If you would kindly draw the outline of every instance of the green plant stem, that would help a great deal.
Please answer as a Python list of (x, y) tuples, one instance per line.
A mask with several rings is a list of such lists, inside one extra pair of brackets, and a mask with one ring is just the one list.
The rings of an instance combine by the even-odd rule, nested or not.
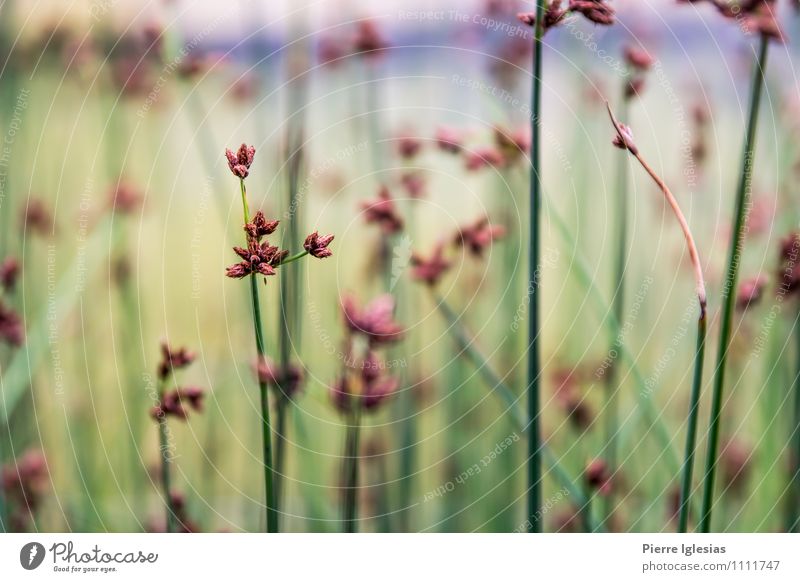
[(706, 338), (707, 318), (704, 309), (698, 321), (695, 363), (689, 410), (687, 421), (687, 433), (684, 463), (682, 471), (681, 500), (679, 515), (679, 524), (678, 529), (679, 533), (686, 533), (688, 526), (693, 468), (696, 449), (696, 441), (698, 414), (702, 389), (702, 378)]
[[(177, 517), (171, 492), (171, 474), (169, 465), (168, 452), (169, 447), (168, 436), (167, 419), (166, 414), (162, 412), (158, 417), (160, 465), (160, 475), (162, 490), (164, 496), (166, 508), (166, 533), (173, 533), (177, 531)], [(165, 388), (164, 381), (160, 381), (158, 390), (159, 402), (163, 402)]]
[[(279, 532), (278, 523), (278, 509), (276, 501), (274, 483), (274, 470), (272, 458), (272, 429), (270, 419), (268, 388), (266, 383), (259, 378), (259, 384), (262, 430), (262, 442), (264, 469), (266, 517), (266, 533), (275, 533)], [(250, 283), (254, 332), (259, 364), (263, 364), (265, 360), (265, 348), (257, 281), (256, 275), (250, 275)], [(240, 178), (240, 185), (243, 209), (243, 215), (245, 224), (249, 222), (249, 208), (244, 180)]]
[(353, 410), (348, 416), (348, 426), (345, 447), (345, 496), (343, 518), (344, 532), (349, 533), (357, 533), (357, 507), (360, 455), (359, 457), (361, 424), (360, 400), (353, 403)]
[(763, 34), (760, 39), (760, 47), (752, 78), (750, 107), (745, 140), (741, 174), (735, 202), (734, 228), (732, 233), (726, 277), (722, 292), (723, 302), (719, 343), (713, 388), (705, 473), (703, 485), (703, 498), (700, 522), (700, 532), (710, 533), (712, 512), (714, 500), (714, 482), (716, 470), (719, 441), (719, 430), (727, 358), (731, 340), (731, 329), (740, 259), (745, 223), (745, 209), (749, 201), (753, 167), (758, 116), (768, 52), (768, 38)]
[(541, 203), (541, 156), (540, 143), (542, 64), (542, 43), (545, 0), (537, 0), (533, 54), (533, 67), (532, 90), (530, 199), (529, 204), (529, 232), (530, 236), (528, 289), (530, 293), (530, 311), (528, 323), (527, 385), (529, 431), (528, 438), (528, 487), (527, 494), (528, 532), (539, 534), (542, 530), (541, 520), (535, 519), (542, 505), (542, 493), (540, 415), (540, 364), (539, 341), (540, 337), (539, 320), (539, 283), (537, 273), (540, 256), (540, 223), (539, 218)]
[(281, 261), (280, 265), (283, 266), (298, 260), (304, 257), (310, 253), (307, 251), (303, 251), (288, 257), (282, 261)]
[(790, 458), (793, 462), (789, 497), (790, 503), (790, 522), (787, 531), (794, 533), (800, 533), (800, 315), (795, 321), (794, 331), (796, 342), (796, 349), (797, 367), (793, 383), (794, 399), (793, 422), (793, 446), (790, 453)]
[[(612, 310), (617, 321), (621, 322), (624, 316), (625, 296), (625, 272), (628, 247), (628, 158), (620, 155), (618, 165), (616, 207), (615, 213), (618, 221), (615, 262), (614, 267), (614, 292), (612, 296)], [(617, 385), (616, 362), (612, 363), (606, 374), (605, 409), (605, 426), (606, 464), (611, 475), (615, 474), (617, 467), (617, 457), (619, 422), (619, 389)], [(604, 519), (610, 519), (614, 504), (612, 487), (608, 494), (603, 500)], [(623, 339), (620, 334), (611, 334), (609, 353), (618, 353)], [(623, 88), (622, 107), (621, 111), (624, 119), (628, 118), (629, 104), (630, 102)]]

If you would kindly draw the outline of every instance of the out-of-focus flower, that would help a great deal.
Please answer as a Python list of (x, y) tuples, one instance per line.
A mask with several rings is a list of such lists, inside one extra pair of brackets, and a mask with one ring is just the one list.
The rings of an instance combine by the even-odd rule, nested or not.
[(143, 197), (140, 191), (127, 181), (121, 181), (110, 190), (109, 198), (111, 206), (117, 211), (124, 214), (131, 214), (141, 206)]
[(392, 343), (401, 340), (405, 331), (403, 327), (394, 320), (394, 299), (389, 293), (378, 297), (362, 309), (358, 306), (354, 297), (347, 294), (342, 301), (342, 308), (346, 324), (350, 332), (363, 334), (373, 346), (381, 344)]
[(441, 277), (450, 267), (451, 263), (444, 258), (444, 242), (440, 242), (435, 246), (431, 255), (427, 258), (422, 257), (416, 253), (412, 255), (411, 260), (412, 269), (411, 274), (414, 279), (421, 281), (430, 286), (435, 286)]
[(18, 314), (9, 308), (0, 301), (0, 340), (4, 341), (10, 345), (16, 347), (21, 346), (24, 341), (24, 327), (21, 319)]
[(35, 450), (29, 450), (19, 458), (4, 465), (0, 471), (0, 486), (3, 490), (9, 510), (8, 517), (8, 531), (22, 532), (27, 530), (32, 522), (33, 514), (40, 505), (47, 488), (49, 479), (46, 459), (41, 451)]
[(158, 375), (159, 379), (164, 380), (175, 370), (183, 369), (192, 363), (197, 355), (183, 347), (176, 349), (172, 349), (167, 342), (162, 342), (161, 347), (161, 360), (158, 366)]
[(506, 161), (501, 151), (495, 147), (488, 146), (477, 148), (473, 150), (465, 152), (465, 163), (467, 170), (475, 171), (485, 167), (500, 167), (504, 166)]
[(611, 479), (607, 465), (602, 459), (594, 459), (588, 465), (585, 471), (584, 476), (586, 483), (590, 490), (596, 491), (599, 495), (604, 496), (608, 495), (611, 491), (612, 487)]
[(630, 45), (627, 45), (623, 50), (624, 59), (629, 66), (639, 71), (643, 72), (649, 70), (652, 66), (655, 60), (648, 52), (641, 48)]
[(733, 493), (741, 493), (743, 492), (750, 473), (751, 461), (753, 454), (752, 450), (739, 440), (731, 439), (722, 447), (720, 454), (720, 474), (721, 480), (725, 487)]
[(517, 160), (529, 151), (531, 143), (531, 138), (530, 129), (526, 126), (514, 130), (508, 131), (502, 128), (495, 127), (494, 132), (495, 142), (506, 162), (511, 163)]
[(410, 133), (406, 133), (398, 136), (396, 141), (397, 147), (397, 151), (401, 158), (406, 159), (410, 159), (416, 156), (422, 148), (422, 140)]
[(504, 227), (500, 225), (491, 225), (487, 217), (482, 217), (475, 222), (459, 229), (454, 239), (455, 245), (465, 247), (473, 256), (482, 257), (485, 249), (491, 246), (492, 242), (504, 237), (506, 232)]
[[(551, 0), (545, 9), (543, 20), (543, 30), (545, 32), (561, 23), (567, 15), (568, 11), (562, 8), (562, 0)], [(525, 12), (517, 14), (517, 17), (523, 24), (534, 27), (536, 23), (536, 16), (535, 12)]]
[(265, 241), (261, 243), (254, 239), (250, 239), (248, 243), (248, 248), (234, 247), (233, 250), (244, 260), (226, 268), (226, 276), (239, 279), (252, 274), (260, 274), (264, 276), (271, 276), (276, 274), (275, 269), (288, 254), (288, 251), (281, 250)]
[(587, 19), (596, 24), (605, 25), (612, 25), (615, 21), (615, 10), (611, 5), (607, 4), (605, 0), (570, 0), (568, 8), (570, 12), (577, 12), (583, 15)]
[(275, 220), (268, 221), (265, 217), (262, 211), (258, 210), (250, 222), (244, 225), (244, 230), (247, 234), (249, 238), (260, 242), (262, 237), (272, 234), (277, 228), (279, 221)]
[[(369, 350), (364, 359), (359, 363), (360, 373), (357, 378), (351, 379), (344, 375), (337, 379), (331, 387), (331, 396), (335, 407), (342, 413), (348, 413), (352, 411), (354, 406), (358, 406), (365, 411), (372, 411), (376, 409), (397, 390), (399, 383), (397, 378), (389, 376), (385, 373), (385, 365), (373, 350)], [(355, 385), (360, 386), (360, 391), (355, 389)]]
[(332, 256), (332, 252), (328, 247), (330, 243), (334, 240), (334, 235), (328, 235), (320, 236), (316, 230), (305, 239), (304, 248), (313, 257), (322, 259)]
[(19, 263), (14, 257), (7, 257), (0, 266), (0, 284), (5, 292), (13, 292), (14, 288), (15, 288), (19, 273)]
[(553, 375), (553, 381), (556, 387), (555, 392), (555, 399), (574, 428), (580, 431), (584, 431), (590, 427), (595, 419), (586, 399), (579, 389), (578, 375), (574, 369), (570, 368), (556, 369)]
[(23, 218), (26, 228), (41, 236), (48, 236), (53, 233), (54, 225), (54, 220), (46, 204), (40, 198), (30, 198), (24, 211)]
[(767, 277), (763, 275), (759, 275), (745, 280), (740, 283), (736, 299), (736, 308), (741, 311), (746, 310), (751, 304), (756, 303), (760, 300), (767, 285), (768, 281)]
[(256, 151), (254, 146), (248, 146), (243, 143), (235, 154), (229, 149), (225, 149), (225, 155), (227, 159), (230, 171), (236, 176), (242, 179), (248, 178), (249, 173), (249, 169), (253, 162)]
[(786, 293), (793, 293), (800, 289), (800, 233), (794, 232), (785, 237), (780, 241), (779, 256), (779, 262), (778, 285), (779, 289)]
[(367, 222), (378, 224), (386, 235), (399, 232), (403, 227), (403, 221), (397, 212), (394, 202), (387, 187), (382, 186), (378, 194), (377, 200), (374, 200), (362, 202), (361, 206), (364, 211)]
[(351, 53), (350, 47), (345, 39), (331, 37), (327, 37), (320, 40), (317, 49), (318, 58), (321, 64), (334, 66), (341, 64), (342, 60)]
[(382, 35), (380, 30), (376, 22), (372, 20), (360, 20), (357, 25), (353, 45), (355, 53), (371, 58), (376, 58), (387, 48), (388, 44)]
[(413, 172), (408, 172), (401, 175), (400, 182), (410, 198), (418, 199), (424, 195), (425, 181), (419, 173)]
[(279, 390), (282, 396), (291, 399), (298, 393), (302, 385), (304, 378), (303, 370), (298, 366), (292, 364), (288, 364), (283, 367), (269, 359), (266, 359), (256, 364), (256, 370), (259, 381), (270, 385)]
[(720, 14), (729, 19), (743, 23), (743, 29), (748, 33), (758, 33), (779, 42), (784, 42), (784, 35), (777, 19), (777, 9), (775, 5), (775, 0), (678, 0), (678, 3), (698, 3), (702, 2), (714, 6)]
[(440, 150), (456, 154), (460, 152), (462, 147), (463, 138), (460, 132), (453, 128), (445, 127), (439, 127), (436, 131), (434, 138)]
[(203, 408), (204, 390), (198, 387), (180, 387), (169, 391), (164, 394), (160, 403), (151, 410), (151, 415), (154, 420), (160, 421), (169, 416), (173, 416), (182, 420), (187, 420), (190, 409), (196, 412), (202, 412)]

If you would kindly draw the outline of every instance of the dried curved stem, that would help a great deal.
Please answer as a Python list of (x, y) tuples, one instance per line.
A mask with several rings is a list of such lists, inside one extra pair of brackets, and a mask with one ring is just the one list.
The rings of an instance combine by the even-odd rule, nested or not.
[(607, 109), (613, 125), (623, 143), (628, 145), (627, 149), (639, 162), (651, 177), (661, 190), (672, 209), (679, 223), (685, 237), (693, 267), (697, 294), (701, 312), (701, 317), (705, 317), (707, 298), (702, 267), (696, 245), (688, 223), (675, 198), (665, 183), (655, 172), (639, 153), (638, 149), (630, 144), (630, 136), (625, 135), (608, 102), (606, 102)]
[(700, 313), (698, 321), (694, 368), (689, 410), (687, 417), (687, 435), (681, 482), (681, 501), (679, 511), (678, 531), (682, 533), (687, 531), (688, 526), (693, 467), (695, 458), (698, 412), (701, 394), (706, 337), (706, 308), (707, 300), (702, 267), (696, 245), (688, 224), (674, 196), (664, 182), (646, 162), (633, 142), (633, 138), (628, 128), (623, 128), (616, 119), (609, 104), (606, 103), (610, 118), (618, 135), (615, 144), (628, 150), (639, 162), (659, 187), (673, 210), (685, 236), (694, 270), (697, 295), (700, 307)]

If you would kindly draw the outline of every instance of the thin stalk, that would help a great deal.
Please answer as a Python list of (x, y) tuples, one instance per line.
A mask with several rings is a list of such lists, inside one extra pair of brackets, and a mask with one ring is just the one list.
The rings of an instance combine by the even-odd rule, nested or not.
[(302, 251), (285, 259), (281, 261), (280, 265), (283, 266), (298, 260), (304, 257), (309, 254), (308, 251)]
[(354, 405), (353, 410), (349, 416), (347, 436), (345, 446), (345, 496), (343, 518), (345, 533), (357, 533), (357, 496), (359, 476), (359, 455), (361, 426), (360, 411), (361, 404), (358, 400)]
[(792, 533), (800, 533), (800, 322), (796, 319), (794, 328), (797, 350), (796, 355), (798, 366), (793, 382), (794, 398), (793, 425), (793, 446), (789, 457), (793, 456), (793, 472), (791, 476), (790, 503), (790, 523), (787, 530)]
[(687, 441), (683, 466), (683, 480), (680, 515), (680, 521), (685, 532), (689, 509), (692, 471), (696, 442), (697, 412), (701, 393), (705, 346), (707, 298), (702, 267), (698, 251), (688, 223), (671, 191), (664, 182), (644, 159), (633, 142), (631, 135), (623, 129), (616, 119), (608, 103), (607, 104), (608, 113), (621, 143), (637, 160), (661, 190), (677, 219), (685, 238), (694, 272), (696, 293), (699, 305), (699, 314), (694, 373), (690, 407), (688, 417), (688, 425)]
[[(628, 161), (626, 157), (620, 155), (617, 178), (616, 214), (618, 222), (617, 235), (617, 244), (614, 268), (614, 292), (612, 296), (612, 309), (617, 321), (622, 321), (624, 315), (625, 297), (625, 272), (628, 244), (628, 198), (629, 194)], [(617, 457), (619, 422), (619, 388), (616, 384), (617, 380), (617, 362), (613, 362), (606, 374), (605, 407), (605, 426), (606, 464), (612, 476), (617, 471)], [(609, 520), (614, 504), (612, 489), (603, 501), (604, 518)], [(609, 353), (617, 353), (623, 337), (619, 334), (612, 333), (609, 348)], [(630, 102), (623, 89), (622, 108), (622, 117), (627, 119)]]
[(726, 277), (722, 292), (723, 300), (722, 318), (712, 397), (712, 406), (709, 424), (709, 433), (700, 524), (700, 531), (704, 533), (710, 532), (714, 495), (714, 482), (717, 464), (719, 441), (719, 430), (726, 366), (731, 340), (731, 329), (740, 259), (741, 247), (743, 242), (745, 221), (745, 209), (751, 196), (751, 185), (759, 107), (764, 83), (764, 73), (767, 62), (768, 46), (768, 38), (763, 34), (760, 39), (760, 47), (752, 78), (750, 107), (745, 139), (742, 167), (735, 205), (734, 227), (729, 250), (729, 258)]
[(529, 226), (530, 240), (529, 267), (530, 313), (528, 321), (527, 385), (529, 430), (528, 441), (528, 489), (527, 494), (528, 532), (541, 534), (542, 528), (541, 522), (535, 518), (542, 505), (541, 478), (540, 394), (539, 311), (539, 295), (537, 270), (540, 257), (540, 223), (539, 218), (541, 203), (541, 157), (540, 142), (542, 67), (542, 43), (545, 0), (537, 0), (533, 56), (531, 136), (531, 164), (530, 179)]
[[(279, 532), (278, 523), (278, 509), (275, 496), (274, 481), (274, 471), (272, 459), (272, 431), (271, 427), (267, 383), (259, 377), (259, 385), (262, 426), (262, 443), (264, 467), (266, 518), (266, 533), (275, 533)], [(265, 364), (265, 351), (263, 330), (256, 275), (252, 274), (250, 280), (254, 332), (259, 364)], [(240, 185), (243, 209), (243, 215), (245, 224), (249, 222), (249, 208), (244, 180), (240, 178)]]
[(681, 503), (679, 513), (679, 521), (678, 532), (683, 533), (687, 532), (690, 506), (690, 499), (692, 487), (692, 477), (696, 444), (698, 414), (702, 387), (702, 365), (704, 358), (706, 338), (707, 318), (703, 314), (698, 321), (698, 328), (694, 375), (689, 408), (687, 434), (683, 470), (681, 492)]
[[(166, 415), (163, 411), (158, 417), (159, 437), (159, 448), (161, 461), (160, 474), (161, 484), (166, 506), (166, 533), (173, 533), (177, 531), (177, 517), (171, 493), (171, 474), (169, 466), (170, 461), (167, 457), (167, 453), (169, 446), (168, 438), (167, 419)], [(163, 402), (164, 390), (164, 383), (162, 380), (159, 385), (159, 402)]]

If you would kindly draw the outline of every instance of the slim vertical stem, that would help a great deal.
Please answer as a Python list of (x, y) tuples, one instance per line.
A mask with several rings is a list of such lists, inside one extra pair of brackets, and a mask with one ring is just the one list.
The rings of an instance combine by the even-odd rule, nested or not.
[(359, 458), (361, 421), (360, 416), (360, 401), (355, 401), (353, 412), (349, 415), (348, 430), (345, 446), (345, 496), (343, 522), (346, 533), (357, 533), (357, 496), (359, 476)]
[(545, 4), (544, 0), (537, 0), (533, 58), (531, 137), (531, 156), (529, 222), (530, 243), (529, 256), (529, 271), (530, 313), (528, 321), (528, 335), (527, 380), (529, 429), (528, 442), (528, 489), (527, 493), (528, 531), (532, 533), (540, 533), (542, 529), (541, 521), (536, 519), (541, 503), (541, 477), (540, 395), (539, 310), (539, 284), (537, 272), (540, 255), (540, 228), (539, 215), (541, 204), (541, 153), (540, 146), (542, 51), (543, 21)]
[[(625, 272), (628, 242), (628, 158), (620, 155), (618, 163), (616, 207), (615, 213), (617, 217), (617, 244), (614, 269), (614, 292), (612, 296), (612, 310), (618, 323), (623, 320), (625, 300)], [(612, 475), (616, 472), (617, 466), (618, 407), (617, 362), (613, 361), (607, 372), (606, 378), (605, 425), (606, 460), (608, 469)], [(609, 519), (613, 509), (613, 488), (603, 500), (604, 519)], [(621, 335), (614, 330), (609, 347), (609, 353), (617, 354), (622, 340)], [(623, 92), (622, 105), (622, 119), (628, 119), (629, 100)]]
[(797, 368), (793, 383), (794, 397), (793, 424), (793, 445), (790, 450), (790, 459), (793, 463), (789, 498), (790, 502), (790, 521), (787, 530), (792, 533), (800, 533), (800, 320), (799, 316), (795, 321), (794, 329), (797, 349), (795, 356), (797, 360)]
[(734, 226), (729, 251), (729, 258), (726, 277), (722, 292), (723, 299), (722, 320), (712, 396), (712, 406), (709, 424), (709, 435), (704, 482), (703, 499), (700, 523), (700, 531), (707, 534), (710, 530), (714, 496), (714, 481), (717, 463), (719, 440), (719, 426), (727, 358), (731, 340), (731, 328), (745, 219), (745, 207), (749, 204), (759, 107), (764, 81), (764, 73), (767, 62), (768, 46), (768, 38), (763, 34), (760, 39), (760, 45), (758, 57), (753, 73), (749, 115), (744, 146), (741, 174), (735, 204)]
[[(262, 442), (264, 469), (266, 515), (266, 533), (278, 533), (278, 510), (275, 497), (274, 480), (274, 471), (272, 459), (272, 429), (270, 419), (268, 392), (267, 384), (259, 378), (260, 403), (262, 424)], [(250, 274), (250, 282), (254, 332), (259, 364), (263, 364), (265, 360), (265, 347), (256, 274)], [(244, 180), (240, 178), (240, 185), (243, 209), (243, 215), (245, 223), (249, 223), (249, 208)]]
[(696, 448), (697, 423), (702, 387), (702, 378), (705, 348), (707, 321), (704, 307), (698, 321), (695, 365), (687, 424), (687, 437), (685, 451), (685, 456), (682, 474), (681, 499), (679, 514), (679, 523), (678, 530), (680, 534), (687, 531), (691, 496), (693, 467)]
[[(177, 531), (177, 518), (171, 492), (171, 474), (169, 465), (168, 452), (169, 445), (168, 438), (167, 419), (166, 415), (162, 410), (158, 418), (160, 461), (161, 459), (160, 472), (161, 484), (166, 506), (166, 533), (173, 533)], [(164, 390), (164, 381), (162, 380), (159, 385), (159, 402), (163, 402)]]

